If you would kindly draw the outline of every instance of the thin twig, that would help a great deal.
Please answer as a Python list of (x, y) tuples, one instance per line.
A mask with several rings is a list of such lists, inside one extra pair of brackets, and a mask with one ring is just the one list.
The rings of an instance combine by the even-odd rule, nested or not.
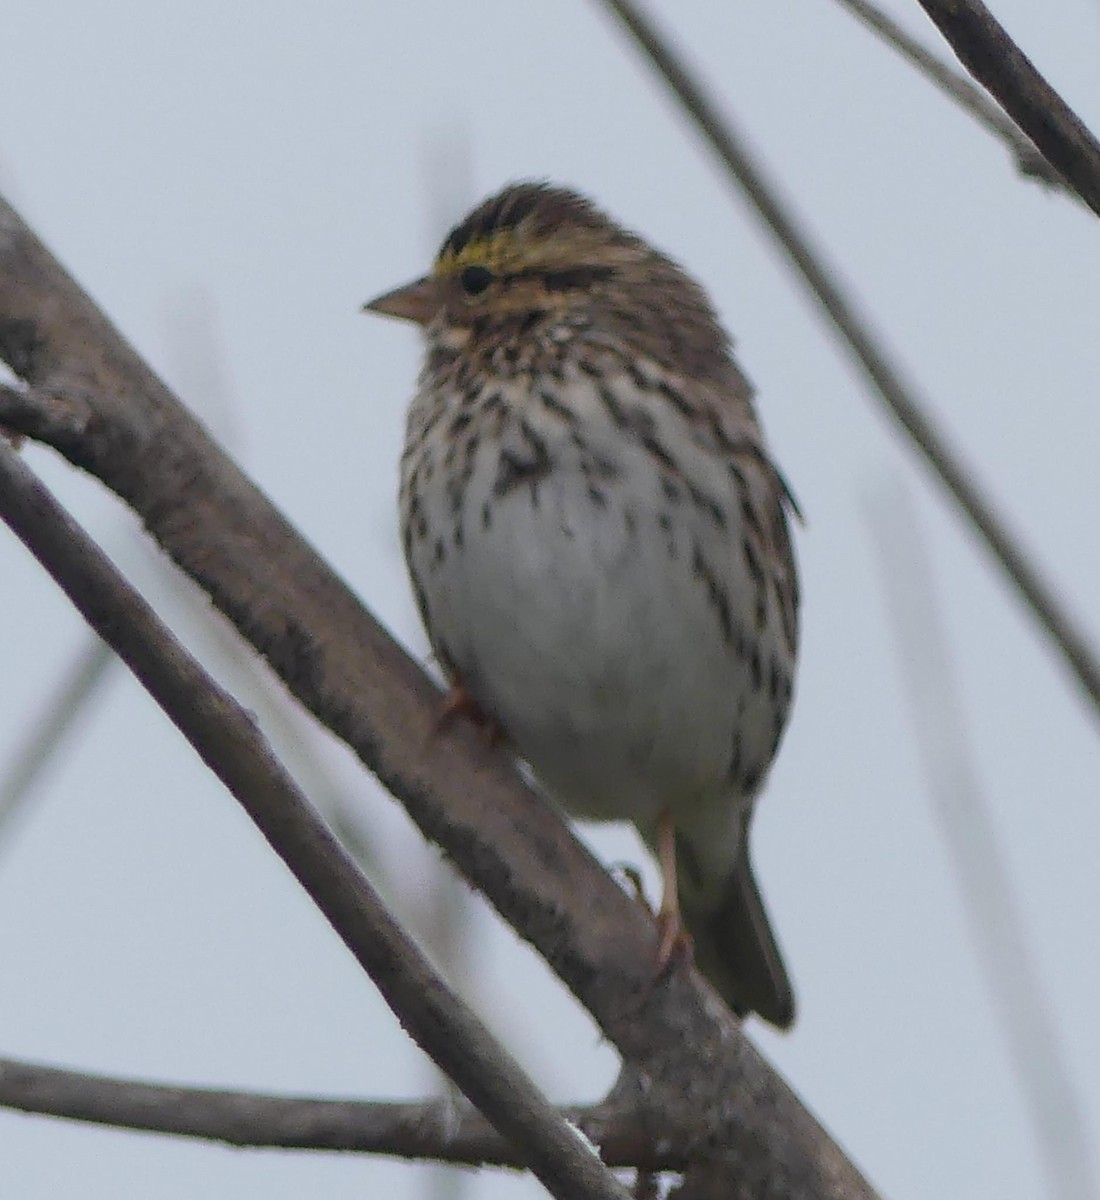
[(17, 749), (0, 783), (0, 851), (27, 796), (81, 715), (86, 711), (88, 702), (104, 680), (115, 657), (109, 647), (98, 637), (91, 636), (70, 666), (65, 679), (43, 713), (36, 715), (28, 730), (24, 744)]
[(988, 95), (964, 76), (953, 70), (869, 0), (836, 0), (863, 24), (879, 36), (919, 70), (922, 75), (968, 112), (990, 132), (1004, 142), (1016, 161), (1018, 168), (1023, 175), (1061, 189), (1080, 203), (1081, 197), (1051, 165), (1034, 144)]
[(1074, 187), (1088, 206), (1100, 216), (1100, 144), (1076, 114), (1063, 101), (980, 0), (918, 0), (923, 8), (940, 30), (962, 62), (976, 79), (985, 86), (1058, 172)]
[(673, 48), (629, 0), (600, 0), (627, 28), (665, 84), (673, 91), (794, 265), (869, 377), (886, 409), (908, 436), (972, 523), (1007, 576), (1060, 653), (1091, 702), (1096, 717), (1100, 720), (1100, 660), (1084, 631), (1077, 624), (975, 480), (974, 475), (931, 418), (927, 406), (873, 334), (871, 328), (790, 209), (769, 180), (745, 142)]
[(626, 1200), (627, 1192), (581, 1142), (471, 1010), (447, 986), (392, 916), (277, 760), (249, 715), (206, 674), (91, 540), (62, 509), (11, 448), (0, 443), (0, 515), (38, 559), (98, 633), (122, 659), (246, 811), (374, 981), (405, 1028), (517, 1148), (533, 1171), (554, 1196)]
[(1029, 1114), (1051, 1198), (1077, 1200), (1100, 1195), (1082, 1109), (1025, 930), (1019, 903), (972, 753), (960, 694), (932, 576), (932, 565), (911, 505), (900, 490), (893, 489), (869, 508), (891, 623), (936, 813), (974, 948)]
[[(429, 1160), (463, 1166), (524, 1167), (523, 1160), (482, 1115), (464, 1102), (459, 1109), (436, 1100), (406, 1103), (277, 1095), (161, 1084), (71, 1071), (19, 1059), (0, 1058), (0, 1106), (24, 1112), (139, 1131), (219, 1142), (235, 1146), (378, 1154), (418, 1161)], [(559, 1114), (599, 1148), (608, 1167), (640, 1166), (654, 1170), (678, 1170), (685, 1165), (681, 1151), (650, 1138), (628, 1111), (604, 1105), (563, 1107)]]

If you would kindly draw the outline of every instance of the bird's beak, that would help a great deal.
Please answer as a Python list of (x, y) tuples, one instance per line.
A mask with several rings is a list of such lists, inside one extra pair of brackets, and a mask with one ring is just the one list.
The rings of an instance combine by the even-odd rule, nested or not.
[(365, 304), (362, 311), (382, 314), (424, 325), (428, 324), (438, 311), (441, 305), (438, 280), (430, 275), (384, 294)]

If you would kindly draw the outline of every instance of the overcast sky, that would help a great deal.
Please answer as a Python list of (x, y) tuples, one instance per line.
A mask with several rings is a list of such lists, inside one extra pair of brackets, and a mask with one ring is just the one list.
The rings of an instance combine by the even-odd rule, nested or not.
[[(1042, 1186), (1030, 1125), (975, 957), (923, 771), (867, 513), (907, 492), (927, 544), (971, 746), (1090, 1133), (1100, 1135), (1099, 756), (1096, 720), (983, 551), (886, 420), (778, 251), (597, 4), (516, 2), (135, 3), (41, 0), (2, 6), (0, 178), (4, 191), (135, 345), (223, 435), (246, 470), (406, 645), (425, 653), (395, 538), (396, 462), (420, 349), (412, 331), (358, 314), (362, 301), (423, 271), (447, 222), (506, 180), (539, 176), (576, 185), (688, 266), (709, 288), (756, 386), (769, 440), (808, 517), (797, 538), (804, 590), (804, 643), (794, 719), (758, 814), (756, 864), (799, 992), (799, 1024), (785, 1037), (754, 1024), (752, 1036), (885, 1195), (897, 1200), (942, 1196), (1036, 1197)], [(724, 99), (954, 440), (1071, 607), (1099, 638), (1100, 263), (1095, 216), (1015, 175), (1006, 152), (827, 0), (667, 0), (653, 6)], [(117, 668), (49, 775), (0, 837), (0, 1053), (174, 1082), (357, 1096), (417, 1097), (433, 1084), (430, 1068), (266, 845), (133, 681)], [(6, 1200), (45, 1197), (422, 1197), (426, 1171), (362, 1158), (236, 1151), (0, 1113), (0, 1182)], [(307, 786), (333, 788), (385, 857), (399, 908), (419, 923), (436, 859), (346, 751), (259, 698), (240, 644), (204, 628), (199, 604), (147, 547), (123, 507), (46, 452), (26, 455), (216, 672), (252, 704)], [(595, 1099), (614, 1077), (615, 1059), (543, 964), (473, 902), (466, 965), (473, 1000), (555, 1099)], [(14, 538), (0, 532), (5, 617), (0, 635), (0, 774), (89, 638), (79, 619)], [(1100, 127), (1100, 11), (1088, 0), (997, 0), (993, 7), (1078, 113)], [(589, 835), (606, 859), (643, 859), (635, 838), (614, 828)], [(538, 1196), (535, 1184), (486, 1174), (468, 1196)], [(934, 47), (939, 39), (910, 0), (886, 6)]]

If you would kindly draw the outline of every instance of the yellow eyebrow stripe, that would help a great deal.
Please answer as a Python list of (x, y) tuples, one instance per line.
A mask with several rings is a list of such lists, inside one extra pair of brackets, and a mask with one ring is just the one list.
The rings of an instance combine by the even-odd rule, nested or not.
[(489, 237), (474, 238), (457, 253), (450, 251), (445, 252), (437, 259), (432, 273), (437, 276), (454, 274), (471, 265), (481, 265), (499, 274), (521, 269), (530, 265), (530, 253), (523, 253), (510, 231), (502, 231)]
[(539, 241), (517, 237), (513, 230), (503, 229), (489, 234), (474, 237), (459, 250), (444, 250), (433, 264), (432, 275), (436, 277), (454, 276), (469, 266), (482, 266), (499, 276), (591, 266), (611, 268), (630, 255), (630, 247), (609, 251), (581, 232), (570, 238), (546, 237)]

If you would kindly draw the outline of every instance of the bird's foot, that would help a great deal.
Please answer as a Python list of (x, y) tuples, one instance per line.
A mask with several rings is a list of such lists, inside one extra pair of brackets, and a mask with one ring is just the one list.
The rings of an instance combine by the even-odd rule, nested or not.
[(678, 905), (672, 909), (662, 907), (655, 916), (659, 937), (655, 966), (655, 983), (663, 980), (678, 966), (692, 966), (694, 955), (694, 945), (692, 935), (685, 926)]
[(481, 732), (490, 746), (496, 746), (504, 742), (505, 738), (501, 726), (482, 710), (470, 692), (461, 684), (455, 684), (449, 691), (434, 725), (433, 734), (437, 736), (444, 732), (456, 719), (465, 718), (471, 721)]

